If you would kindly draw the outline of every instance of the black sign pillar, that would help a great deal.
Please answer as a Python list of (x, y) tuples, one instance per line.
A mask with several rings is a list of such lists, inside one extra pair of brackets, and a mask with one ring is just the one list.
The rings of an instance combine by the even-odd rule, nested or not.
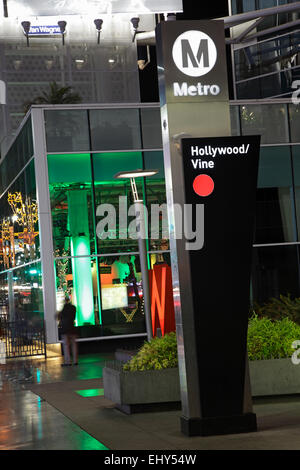
[(252, 410), (246, 343), (250, 284), (250, 272), (259, 145), (259, 137), (231, 137), (224, 32), (223, 21), (160, 22), (156, 31), (157, 50), (166, 186), (169, 220), (171, 256), (182, 408), (181, 431), (188, 435), (205, 435), (256, 431), (256, 417)]

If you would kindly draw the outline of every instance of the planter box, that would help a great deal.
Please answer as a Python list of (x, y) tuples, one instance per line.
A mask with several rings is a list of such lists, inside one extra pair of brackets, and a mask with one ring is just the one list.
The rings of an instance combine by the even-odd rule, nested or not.
[[(104, 396), (116, 404), (116, 407), (127, 413), (150, 410), (167, 409), (179, 409), (181, 405), (179, 378), (178, 368), (171, 369), (130, 372), (108, 367), (103, 368)], [(254, 361), (249, 361), (249, 369), (251, 385), (251, 391), (252, 397), (296, 394), (300, 394), (300, 363), (298, 366), (293, 364), (290, 358), (281, 359)]]
[(285, 395), (292, 394), (296, 394), (300, 393), (300, 365), (294, 365), (291, 360), (291, 358), (285, 358), (283, 359), (262, 360), (256, 361), (249, 361), (249, 369), (251, 385), (251, 392), (253, 397), (260, 396)]
[(178, 368), (159, 370), (129, 372), (108, 367), (104, 367), (103, 372), (104, 396), (116, 404), (118, 408), (127, 413), (131, 413), (137, 411), (144, 411), (147, 409), (179, 409), (181, 404)]

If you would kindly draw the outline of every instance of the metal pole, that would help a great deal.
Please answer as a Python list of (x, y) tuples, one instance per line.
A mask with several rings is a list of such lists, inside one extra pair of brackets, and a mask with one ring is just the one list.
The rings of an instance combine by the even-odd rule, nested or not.
[(143, 201), (139, 199), (135, 181), (135, 179), (130, 177), (131, 187), (134, 199), (135, 209), (137, 226), (139, 227), (138, 232), (138, 241), (140, 261), (142, 280), (143, 293), (144, 303), (144, 311), (145, 315), (147, 338), (149, 342), (153, 337), (152, 329), (151, 310), (151, 301), (149, 285), (149, 281), (148, 264), (147, 255), (146, 236), (147, 232), (145, 224), (145, 218)]

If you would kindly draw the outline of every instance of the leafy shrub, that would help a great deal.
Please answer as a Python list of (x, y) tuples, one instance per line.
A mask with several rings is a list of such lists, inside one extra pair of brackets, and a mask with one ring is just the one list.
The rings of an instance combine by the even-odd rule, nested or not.
[(178, 366), (177, 353), (177, 347), (176, 334), (172, 332), (160, 338), (154, 338), (144, 344), (135, 356), (128, 362), (124, 365), (123, 370), (127, 371), (148, 370), (156, 370), (168, 368), (173, 368)]
[(272, 298), (267, 302), (262, 305), (254, 304), (253, 309), (255, 313), (258, 317), (265, 317), (269, 318), (273, 320), (279, 320), (284, 318), (288, 318), (298, 324), (300, 324), (300, 298), (291, 298), (290, 294), (285, 296), (280, 294), (279, 298)]
[[(275, 359), (289, 357), (293, 354), (294, 350), (292, 346), (293, 341), (300, 340), (300, 326), (288, 318), (284, 318), (280, 320), (275, 320), (265, 317), (260, 318), (255, 314), (249, 319), (247, 344), (249, 360)], [(176, 334), (174, 332), (168, 334), (161, 338), (153, 338), (150, 342), (146, 342), (132, 359), (123, 366), (123, 370), (128, 371), (158, 370), (168, 368), (178, 367)]]
[(291, 346), (294, 340), (300, 340), (300, 326), (286, 317), (280, 320), (272, 320), (266, 317), (259, 318), (256, 314), (249, 320), (248, 329), (248, 354), (249, 360), (273, 359), (289, 357), (295, 352)]

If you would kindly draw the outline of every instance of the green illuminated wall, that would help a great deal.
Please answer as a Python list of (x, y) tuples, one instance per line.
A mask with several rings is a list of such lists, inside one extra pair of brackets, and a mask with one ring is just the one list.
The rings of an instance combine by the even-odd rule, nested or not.
[(90, 243), (88, 217), (87, 190), (73, 190), (68, 192), (68, 227), (70, 234), (70, 239), (72, 262), (72, 266), (74, 293), (74, 302), (77, 311), (76, 320), (78, 326), (87, 323), (94, 324), (93, 287), (90, 254)]

